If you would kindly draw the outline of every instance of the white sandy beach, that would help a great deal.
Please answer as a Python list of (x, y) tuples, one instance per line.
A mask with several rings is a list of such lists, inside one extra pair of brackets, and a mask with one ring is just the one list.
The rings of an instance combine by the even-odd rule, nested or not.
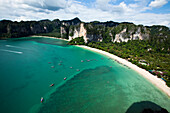
[(61, 38), (54, 37), (46, 36), (40, 36), (34, 35), (29, 37), (39, 37), (48, 38), (59, 39), (67, 41), (69, 41), (69, 40)]
[(94, 48), (88, 47), (89, 46), (78, 45), (78, 47), (84, 48), (92, 51), (100, 53), (106, 55), (115, 60), (125, 65), (139, 73), (141, 75), (148, 80), (157, 87), (165, 93), (170, 97), (170, 89), (162, 79), (158, 78), (147, 71), (146, 70), (139, 67), (134, 64), (133, 64), (130, 62), (117, 56), (107, 52)]

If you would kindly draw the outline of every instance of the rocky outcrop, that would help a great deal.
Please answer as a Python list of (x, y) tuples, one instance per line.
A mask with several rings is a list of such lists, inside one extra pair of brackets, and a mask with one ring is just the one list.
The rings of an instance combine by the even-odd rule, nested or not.
[(63, 34), (67, 34), (67, 33), (66, 29), (62, 26), (60, 28), (61, 37), (65, 37), (64, 36)]
[(125, 33), (126, 33), (126, 29), (123, 29), (121, 32), (115, 35), (115, 38), (113, 42), (126, 42), (130, 39), (124, 37)]
[(145, 40), (149, 39), (149, 33), (146, 28), (141, 28), (144, 30), (143, 34), (140, 27), (139, 26), (135, 32), (135, 30), (129, 31), (127, 31), (127, 28), (124, 29), (119, 33), (115, 35), (115, 38), (113, 42), (127, 42), (129, 40)]
[(47, 33), (52, 32), (53, 28), (55, 27), (54, 24), (50, 24), (50, 23), (54, 23), (49, 20), (35, 21), (28, 21), (24, 22), (24, 21), (19, 22), (15, 22), (4, 20), (2, 21), (0, 21), (0, 29), (4, 29), (1, 31), (0, 32), (0, 38), (4, 37), (9, 38), (14, 38), (26, 36), (38, 34), (43, 33)]
[(73, 32), (73, 36), (69, 36), (69, 40), (75, 39), (75, 38), (79, 37), (83, 37), (83, 38), (86, 44), (88, 40), (87, 36), (87, 32), (85, 28), (84, 27), (84, 23), (80, 23), (80, 25), (77, 29), (75, 26), (74, 31), (71, 30), (70, 32)]

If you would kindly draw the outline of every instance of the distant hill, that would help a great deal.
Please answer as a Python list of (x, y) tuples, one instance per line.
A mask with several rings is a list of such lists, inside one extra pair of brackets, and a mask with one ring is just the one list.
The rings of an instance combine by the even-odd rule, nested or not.
[(164, 26), (157, 25), (151, 26), (136, 25), (132, 23), (126, 22), (124, 22), (120, 23), (111, 21), (103, 22), (95, 21), (86, 23), (81, 21), (79, 18), (75, 18), (71, 20), (65, 20), (61, 21), (58, 19), (56, 19), (52, 21), (48, 20), (32, 21), (23, 21), (19, 22), (7, 20), (4, 20), (0, 21), (0, 39), (15, 38), (28, 36), (33, 35), (42, 35), (49, 36), (58, 37), (71, 40), (76, 38), (79, 37), (83, 37), (85, 43), (88, 43), (93, 41), (98, 42), (106, 42), (104, 43), (111, 42), (126, 42), (129, 40), (147, 40), (151, 41), (156, 44), (158, 43), (162, 43), (167, 46), (170, 45), (170, 39), (169, 41), (170, 34), (170, 30), (168, 27)]

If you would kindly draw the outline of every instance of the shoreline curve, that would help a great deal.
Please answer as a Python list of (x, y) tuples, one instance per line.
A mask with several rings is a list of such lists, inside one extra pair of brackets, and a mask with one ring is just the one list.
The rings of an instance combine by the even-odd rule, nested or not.
[(163, 80), (153, 75), (144, 69), (143, 69), (128, 61), (113, 54), (109, 53), (105, 51), (94, 48), (88, 47), (89, 46), (79, 45), (75, 45), (75, 46), (90, 50), (94, 52), (96, 52), (107, 56), (121, 63), (122, 64), (123, 64), (130, 68), (134, 70), (138, 73), (145, 78), (155, 86), (158, 88), (170, 97), (170, 89)]
[[(84, 45), (75, 45), (75, 46), (90, 50), (94, 52), (96, 52), (107, 56), (117, 61), (122, 64), (127, 66), (128, 67), (132, 69), (138, 73), (150, 82), (155, 86), (162, 91), (169, 97), (170, 97), (170, 89), (163, 80), (153, 75), (144, 69), (141, 68), (136, 65), (131, 63), (131, 62), (128, 61), (113, 54), (109, 53), (105, 51), (94, 48), (89, 47)], [(48, 38), (59, 39), (67, 41), (68, 41), (70, 40), (55, 37), (45, 36), (38, 36), (34, 35), (30, 37), (39, 37)]]

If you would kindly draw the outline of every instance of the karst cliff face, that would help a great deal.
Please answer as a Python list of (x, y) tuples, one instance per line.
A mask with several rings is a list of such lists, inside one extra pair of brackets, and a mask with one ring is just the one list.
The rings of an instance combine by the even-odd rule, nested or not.
[(79, 37), (83, 37), (83, 38), (86, 44), (87, 43), (92, 41), (101, 42), (126, 42), (129, 40), (151, 40), (155, 38), (153, 37), (160, 37), (159, 41), (160, 40), (165, 41), (169, 36), (166, 34), (170, 34), (169, 32), (170, 32), (169, 28), (164, 26), (150, 26), (136, 25), (132, 23), (125, 22), (121, 23), (113, 22), (114, 21), (102, 22), (95, 21), (88, 23), (82, 22), (79, 18), (75, 18), (71, 20), (65, 20), (61, 21), (58, 19), (56, 19), (52, 21), (48, 20), (34, 21), (28, 21), (14, 22), (6, 20), (4, 20), (0, 21), (0, 38), (13, 38), (26, 36), (35, 35), (39, 34), (48, 35), (48, 33), (54, 34), (55, 37), (67, 39), (71, 40), (76, 38)]
[[(70, 27), (68, 32), (69, 36), (69, 40), (75, 39), (75, 38), (79, 37), (83, 37), (83, 38), (85, 41), (86, 44), (89, 41), (95, 41), (100, 42), (104, 41), (113, 42), (127, 42), (129, 40), (145, 40), (149, 39), (149, 29), (143, 26), (136, 26), (133, 24), (126, 25), (129, 23), (125, 24), (112, 24), (112, 26), (109, 26), (105, 24), (83, 23), (81, 23), (75, 26), (72, 26)], [(63, 34), (67, 33), (66, 30), (62, 30), (65, 28), (61, 27), (61, 34)], [(133, 26), (132, 28), (128, 29), (128, 27), (130, 27)]]
[(144, 33), (142, 32), (140, 26), (139, 29), (138, 27), (136, 31), (132, 30), (134, 31), (127, 31), (127, 28), (124, 28), (121, 32), (116, 34), (115, 37), (114, 41), (112, 42), (127, 42), (129, 40), (145, 40), (149, 39), (149, 30), (146, 30), (146, 27), (144, 30), (145, 32)]
[(76, 29), (76, 27), (70, 31), (68, 32), (73, 32), (73, 36), (69, 36), (69, 40), (75, 39), (75, 38), (79, 37), (83, 37), (83, 38), (86, 44), (88, 40), (87, 35), (87, 31), (84, 27), (84, 23), (80, 23), (80, 27), (77, 27)]

